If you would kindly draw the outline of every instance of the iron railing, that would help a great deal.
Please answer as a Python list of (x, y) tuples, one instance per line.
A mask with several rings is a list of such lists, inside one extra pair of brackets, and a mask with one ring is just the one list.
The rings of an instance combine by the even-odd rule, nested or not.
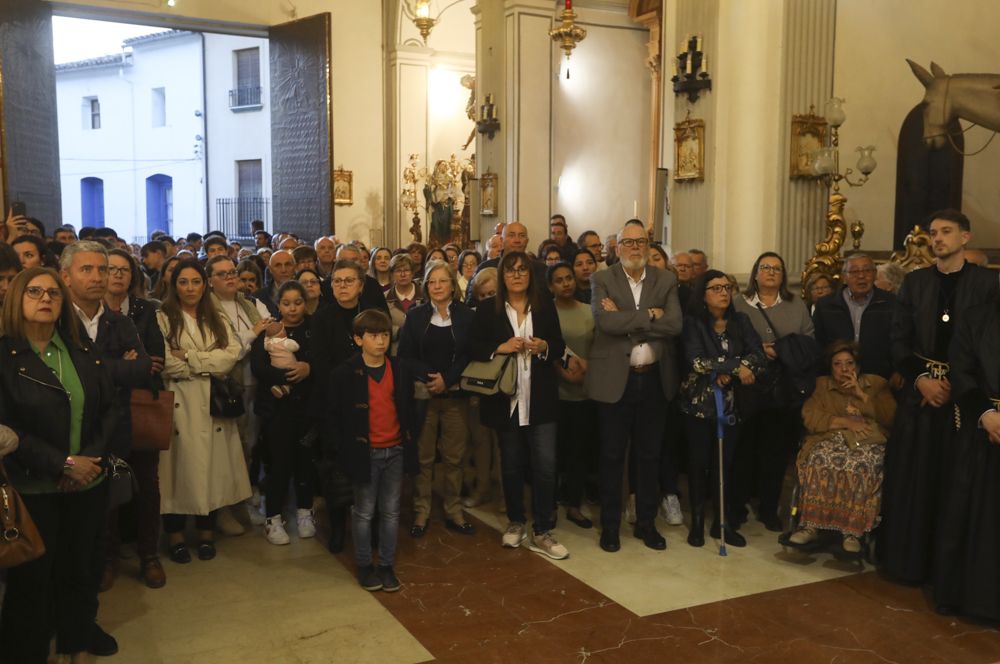
[(252, 239), (251, 222), (255, 220), (263, 221), (266, 228), (270, 228), (270, 212), (271, 202), (269, 198), (253, 197), (238, 197), (234, 198), (216, 198), (216, 217), (214, 223), (209, 222), (210, 230), (221, 230), (229, 240), (235, 240), (244, 241)]
[(261, 86), (248, 86), (229, 90), (229, 104), (230, 108), (235, 110), (249, 108), (257, 108), (262, 106), (262, 90)]

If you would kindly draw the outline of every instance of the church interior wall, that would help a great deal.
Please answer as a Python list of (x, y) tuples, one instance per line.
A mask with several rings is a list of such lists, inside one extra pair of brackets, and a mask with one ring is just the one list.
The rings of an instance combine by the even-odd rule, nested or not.
[[(845, 166), (856, 163), (855, 146), (876, 144), (877, 169), (867, 185), (845, 192), (848, 197), (847, 218), (860, 217), (867, 226), (862, 247), (877, 250), (889, 249), (892, 241), (896, 177), (897, 139), (905, 115), (923, 99), (924, 89), (905, 61), (907, 57), (928, 69), (932, 60), (949, 73), (999, 73), (1000, 43), (996, 38), (996, 26), (1000, 24), (1000, 4), (994, 2), (923, 0), (838, 0), (835, 57), (835, 94), (846, 99), (847, 121), (841, 131), (841, 159)], [(996, 175), (1000, 170), (1000, 143), (994, 142), (981, 154), (964, 158), (963, 211), (970, 217), (973, 228), (972, 246), (987, 248), (1000, 247), (1000, 190)], [(976, 126), (965, 134), (965, 150), (970, 153), (984, 145), (992, 133)]]

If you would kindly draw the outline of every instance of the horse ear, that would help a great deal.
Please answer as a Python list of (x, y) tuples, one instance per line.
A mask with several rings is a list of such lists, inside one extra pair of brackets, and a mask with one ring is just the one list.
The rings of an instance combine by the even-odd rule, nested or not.
[(935, 77), (946, 77), (947, 75), (943, 69), (936, 63), (932, 61), (930, 65), (931, 67), (931, 71)]
[(925, 87), (928, 87), (935, 77), (920, 65), (909, 59), (905, 59), (916, 77)]

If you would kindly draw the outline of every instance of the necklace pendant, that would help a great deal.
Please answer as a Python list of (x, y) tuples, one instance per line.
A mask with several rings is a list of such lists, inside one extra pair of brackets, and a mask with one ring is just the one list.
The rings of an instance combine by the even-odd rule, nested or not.
[(941, 321), (946, 323), (950, 321), (950, 317), (947, 311), (941, 315)]

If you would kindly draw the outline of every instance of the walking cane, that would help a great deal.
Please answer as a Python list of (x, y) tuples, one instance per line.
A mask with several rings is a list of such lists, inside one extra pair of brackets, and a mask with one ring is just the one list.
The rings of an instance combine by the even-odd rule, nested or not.
[(724, 398), (722, 390), (717, 381), (717, 376), (713, 371), (712, 380), (716, 409), (716, 426), (718, 450), (719, 476), (719, 503), (718, 507), (720, 516), (720, 540), (719, 555), (723, 557), (727, 556), (725, 539), (726, 531), (726, 513), (724, 499), (724, 460), (725, 410)]

